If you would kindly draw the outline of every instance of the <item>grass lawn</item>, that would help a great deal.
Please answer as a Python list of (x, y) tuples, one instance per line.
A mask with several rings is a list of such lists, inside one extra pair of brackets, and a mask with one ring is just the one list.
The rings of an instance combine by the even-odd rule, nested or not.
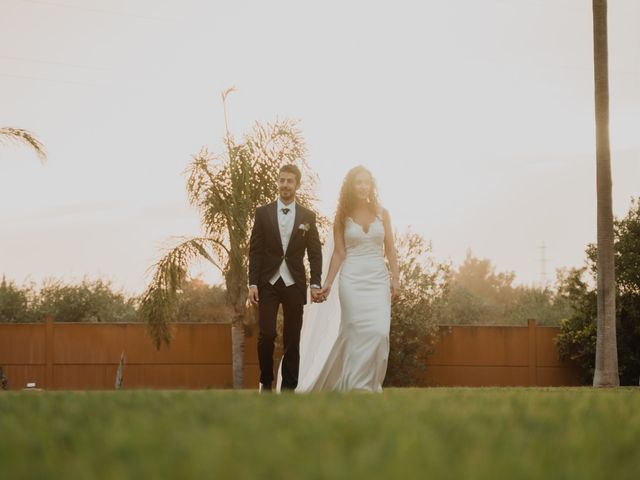
[(459, 389), (389, 389), (380, 394), (257, 395), (253, 392), (210, 391), (31, 392), (0, 392), (0, 479), (114, 479), (203, 478), (228, 479), (261, 478), (464, 479), (640, 479), (640, 389), (614, 389)]

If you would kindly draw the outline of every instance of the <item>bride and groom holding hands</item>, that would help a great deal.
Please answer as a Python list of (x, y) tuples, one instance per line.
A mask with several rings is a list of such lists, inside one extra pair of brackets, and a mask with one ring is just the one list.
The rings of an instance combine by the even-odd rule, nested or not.
[[(323, 263), (323, 256), (314, 213), (296, 202), (296, 194), (301, 182), (301, 172), (296, 165), (285, 165), (279, 170), (278, 185), (279, 197), (276, 201), (257, 208), (250, 240), (249, 261), (249, 301), (258, 307), (259, 324), (258, 353), (260, 369), (260, 391), (271, 391), (274, 380), (273, 355), (276, 336), (276, 322), (279, 305), (283, 310), (283, 355), (278, 375), (278, 388), (300, 392), (326, 390), (352, 390), (381, 391), (388, 360), (391, 301), (399, 294), (399, 272), (389, 213), (379, 205), (375, 181), (370, 172), (361, 166), (350, 169), (343, 182), (333, 227), (333, 241), (328, 241), (324, 248), (331, 253), (330, 260)], [(309, 261), (311, 305), (307, 305), (307, 280), (304, 262), (305, 251)], [(389, 269), (384, 261), (387, 256)]]

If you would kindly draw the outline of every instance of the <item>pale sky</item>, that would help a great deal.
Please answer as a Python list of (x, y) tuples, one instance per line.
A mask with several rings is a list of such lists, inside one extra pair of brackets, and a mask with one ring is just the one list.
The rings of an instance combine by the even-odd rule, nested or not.
[[(343, 176), (350, 167), (363, 163), (377, 176), (382, 201), (400, 232), (410, 226), (433, 243), (436, 258), (461, 263), (469, 247), (478, 256), (491, 259), (499, 270), (515, 271), (517, 282), (532, 284), (540, 279), (540, 244), (546, 243), (548, 280), (553, 280), (555, 267), (583, 265), (585, 244), (595, 241), (595, 175), (591, 0), (322, 1), (245, 1), (0, 0), (0, 126), (28, 128), (44, 142), (50, 159), (43, 167), (30, 149), (11, 146), (0, 147), (0, 272), (19, 283), (53, 277), (73, 281), (101, 276), (134, 294), (143, 291), (146, 271), (172, 236), (199, 234), (198, 214), (187, 206), (184, 169), (203, 144), (220, 153), (224, 128), (220, 91), (235, 85), (238, 90), (229, 100), (231, 130), (238, 138), (257, 120), (298, 119), (309, 148), (309, 162), (320, 178), (321, 211), (332, 214)], [(636, 0), (609, 0), (609, 41), (614, 214), (625, 215), (631, 197), (640, 195), (640, 3)], [(216, 283), (220, 278), (212, 267), (196, 266), (193, 271)]]

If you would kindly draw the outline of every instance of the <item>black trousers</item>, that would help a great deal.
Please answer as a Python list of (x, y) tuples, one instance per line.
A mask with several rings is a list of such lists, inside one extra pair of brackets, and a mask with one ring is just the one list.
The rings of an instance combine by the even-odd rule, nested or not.
[(276, 327), (279, 305), (282, 304), (284, 317), (283, 330), (282, 389), (293, 390), (297, 387), (300, 356), (299, 351), (300, 333), (302, 325), (303, 308), (305, 301), (306, 289), (296, 284), (287, 287), (280, 277), (274, 285), (268, 283), (259, 287), (259, 322), (258, 355), (261, 374), (260, 383), (270, 387), (274, 378), (274, 364), (273, 360), (274, 346), (277, 335)]

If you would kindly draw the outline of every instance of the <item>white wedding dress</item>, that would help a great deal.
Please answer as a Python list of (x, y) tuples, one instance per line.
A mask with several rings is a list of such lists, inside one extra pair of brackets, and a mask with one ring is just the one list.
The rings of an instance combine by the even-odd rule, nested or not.
[[(341, 391), (360, 390), (380, 392), (387, 368), (391, 309), (390, 278), (384, 259), (384, 225), (379, 215), (369, 226), (367, 231), (352, 219), (347, 217), (344, 234), (346, 257), (327, 300), (321, 304), (308, 303), (305, 309), (301, 334), (299, 382), (295, 392), (337, 390)], [(323, 278), (326, 278), (332, 250), (331, 242), (326, 242), (324, 256)]]

